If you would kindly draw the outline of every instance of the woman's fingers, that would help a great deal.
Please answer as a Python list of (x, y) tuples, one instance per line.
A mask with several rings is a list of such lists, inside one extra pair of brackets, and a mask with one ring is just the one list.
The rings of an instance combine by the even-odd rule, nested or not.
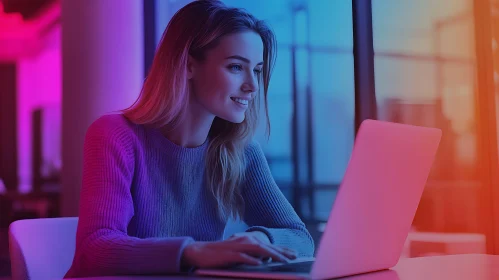
[(197, 267), (204, 268), (211, 268), (230, 267), (230, 266), (243, 264), (248, 265), (259, 265), (263, 263), (256, 258), (255, 258), (243, 253), (231, 252), (225, 252), (220, 254), (215, 257), (209, 259), (205, 259), (201, 261), (200, 265)]
[(254, 265), (259, 265), (263, 263), (257, 257), (253, 257), (241, 251), (234, 248), (229, 248), (220, 244), (211, 244), (214, 245), (203, 249), (197, 252), (197, 255), (194, 263), (190, 264), (199, 268), (211, 268), (224, 267), (241, 264)]
[[(284, 247), (280, 246), (272, 245), (272, 248), (280, 253), (285, 257), (291, 260), (293, 260), (297, 258), (296, 250), (295, 252), (294, 250)], [(269, 257), (265, 257), (261, 259), (264, 261), (262, 262), (267, 263), (269, 262), (273, 259)]]
[(288, 258), (283, 254), (277, 250), (276, 250), (270, 245), (265, 244), (261, 243), (240, 243), (235, 246), (235, 250), (240, 250), (240, 252), (255, 256), (262, 258), (270, 257), (274, 260), (282, 262), (288, 262)]
[(230, 240), (216, 242), (205, 244), (206, 254), (199, 262), (203, 263), (202, 267), (217, 267), (234, 265), (238, 264), (257, 265), (262, 265), (262, 260), (269, 259), (279, 262), (287, 262), (291, 259), (296, 259), (296, 254), (294, 250), (284, 247), (265, 243), (260, 241), (255, 238), (237, 237)]
[(296, 259), (297, 257), (296, 251), (289, 248), (280, 246), (272, 245), (274, 249), (275, 250), (279, 252), (285, 256), (290, 259)]
[(262, 261), (245, 253), (239, 252), (230, 252), (232, 253), (227, 255), (228, 257), (227, 261), (231, 263), (232, 264), (240, 264), (257, 265), (261, 265)]
[(271, 258), (276, 261), (280, 261), (285, 262), (289, 259), (296, 259), (296, 252), (292, 249), (281, 246), (279, 246), (262, 242), (258, 239), (242, 235), (243, 236), (234, 236), (230, 241), (237, 244), (260, 244), (260, 248), (253, 248), (249, 246), (252, 251), (247, 253), (263, 259), (267, 258)]

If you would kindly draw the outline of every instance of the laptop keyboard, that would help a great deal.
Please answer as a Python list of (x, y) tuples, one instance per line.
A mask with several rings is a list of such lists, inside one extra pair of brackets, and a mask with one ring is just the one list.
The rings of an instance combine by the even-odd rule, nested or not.
[(289, 263), (280, 265), (266, 266), (253, 266), (255, 267), (241, 266), (231, 267), (230, 270), (233, 271), (248, 271), (271, 272), (279, 272), (302, 273), (310, 273), (311, 269), (314, 262), (312, 261), (304, 261), (306, 262), (301, 262)]

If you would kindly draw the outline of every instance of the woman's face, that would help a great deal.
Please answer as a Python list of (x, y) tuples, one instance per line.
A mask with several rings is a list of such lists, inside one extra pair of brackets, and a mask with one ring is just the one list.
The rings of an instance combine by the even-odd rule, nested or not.
[(203, 113), (211, 116), (215, 116), (234, 123), (240, 123), (244, 120), (246, 111), (258, 92), (259, 82), (263, 66), (263, 45), (261, 37), (256, 32), (245, 32), (232, 34), (222, 37), (218, 45), (212, 49), (206, 52), (204, 61), (200, 62), (192, 58), (189, 59), (188, 72), (188, 76), (190, 81), (191, 97), (191, 106), (195, 106), (196, 114)]

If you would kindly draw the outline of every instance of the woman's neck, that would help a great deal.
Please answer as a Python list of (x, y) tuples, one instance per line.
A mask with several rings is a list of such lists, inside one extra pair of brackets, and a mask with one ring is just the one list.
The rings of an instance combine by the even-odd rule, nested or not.
[(188, 110), (184, 116), (178, 124), (172, 129), (162, 129), (163, 135), (169, 140), (179, 146), (187, 148), (193, 148), (198, 147), (204, 144), (207, 138), (212, 124), (214, 119), (214, 116), (210, 114), (201, 114), (199, 109), (195, 114), (192, 110)]

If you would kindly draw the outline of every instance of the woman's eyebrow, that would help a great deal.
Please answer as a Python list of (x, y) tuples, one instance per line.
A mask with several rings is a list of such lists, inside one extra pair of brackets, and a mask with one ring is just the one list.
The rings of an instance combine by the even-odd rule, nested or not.
[[(247, 63), (250, 63), (250, 60), (244, 57), (238, 55), (234, 55), (232, 56), (226, 57), (226, 59), (237, 59)], [(256, 65), (263, 65), (263, 62), (260, 62)]]

